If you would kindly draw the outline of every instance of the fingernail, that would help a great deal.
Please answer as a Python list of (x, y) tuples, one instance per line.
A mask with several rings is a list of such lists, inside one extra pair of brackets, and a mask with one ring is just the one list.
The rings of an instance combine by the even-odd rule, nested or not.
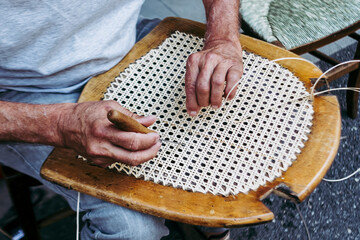
[(191, 116), (196, 116), (197, 114), (197, 112), (195, 111), (191, 111), (187, 113)]
[(152, 115), (147, 115), (149, 116), (144, 116), (145, 119), (154, 119), (155, 118), (156, 120), (156, 116)]
[(216, 105), (212, 105), (210, 106), (214, 109), (218, 109), (220, 107)]

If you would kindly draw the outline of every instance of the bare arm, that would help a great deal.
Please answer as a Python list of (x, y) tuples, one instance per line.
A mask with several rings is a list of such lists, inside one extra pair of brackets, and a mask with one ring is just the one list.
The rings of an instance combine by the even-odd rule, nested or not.
[(160, 148), (159, 135), (155, 133), (144, 134), (123, 132), (114, 127), (107, 119), (107, 112), (111, 109), (115, 109), (135, 118), (141, 123), (146, 126), (150, 125), (156, 120), (154, 116), (145, 117), (141, 117), (134, 115), (114, 101), (104, 101), (100, 102), (89, 102), (77, 104), (72, 103), (45, 105), (5, 102), (0, 102), (0, 141), (16, 141), (46, 144), (56, 146), (72, 148), (81, 154), (89, 158), (94, 163), (103, 167), (107, 166), (115, 161), (119, 161), (132, 165), (137, 165), (154, 157)]
[[(187, 99), (186, 104), (189, 115), (194, 116), (198, 113), (201, 107), (210, 105), (215, 109), (221, 106), (222, 97), (227, 95), (236, 82), (241, 78), (243, 72), (242, 67), (242, 49), (239, 40), (239, 0), (203, 0), (206, 12), (207, 24), (207, 29), (205, 37), (205, 45), (203, 50), (190, 56), (187, 63), (187, 70), (185, 78), (186, 84), (186, 91)], [(232, 99), (235, 95), (236, 91), (234, 89), (229, 98)]]

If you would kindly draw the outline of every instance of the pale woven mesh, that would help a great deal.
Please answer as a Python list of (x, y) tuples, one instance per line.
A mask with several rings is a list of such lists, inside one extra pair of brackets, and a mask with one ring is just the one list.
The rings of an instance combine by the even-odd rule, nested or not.
[(273, 0), (261, 0), (263, 1), (255, 0), (241, 0), (240, 13), (243, 20), (264, 40), (268, 42), (272, 42), (278, 40), (273, 34), (271, 27), (267, 19), (268, 14), (269, 10), (270, 4)]
[(243, 18), (256, 33), (265, 40), (269, 42), (278, 40), (288, 49), (300, 46), (314, 41), (330, 35), (335, 32), (345, 28), (360, 20), (360, 0), (348, 0), (344, 1), (332, 0), (268, 0), (264, 1), (252, 0), (242, 0), (240, 12)]
[(332, 34), (333, 33), (349, 26), (360, 20), (360, 0), (300, 0), (273, 0), (270, 5), (268, 17), (269, 22), (273, 31), (274, 36), (288, 49), (303, 45)]
[(104, 96), (104, 100), (114, 99), (128, 109), (141, 115), (155, 114), (159, 119), (151, 128), (159, 133), (162, 139), (179, 142), (185, 145), (164, 142), (156, 158), (140, 165), (133, 167), (118, 163), (111, 166), (130, 175), (157, 183), (196, 192), (208, 193), (225, 195), (243, 193), (254, 190), (281, 175), (292, 163), (300, 153), (311, 127), (313, 110), (309, 95), (302, 82), (289, 71), (277, 64), (260, 67), (257, 66), (269, 60), (248, 52), (243, 51), (244, 73), (235, 98), (216, 111), (210, 107), (201, 109), (199, 116), (190, 118), (186, 112), (185, 100), (184, 77), (187, 57), (192, 53), (201, 50), (204, 40), (181, 32), (176, 32), (165, 40), (161, 45), (133, 63), (113, 81)]

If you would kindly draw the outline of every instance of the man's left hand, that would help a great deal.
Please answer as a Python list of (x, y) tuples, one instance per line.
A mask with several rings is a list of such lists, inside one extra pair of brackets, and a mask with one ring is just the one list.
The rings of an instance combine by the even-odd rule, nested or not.
[[(239, 41), (223, 40), (215, 40), (206, 42), (204, 49), (201, 51), (190, 55), (187, 62), (185, 80), (186, 96), (186, 105), (189, 116), (196, 116), (201, 108), (210, 105), (215, 109), (219, 108), (222, 103), (222, 97), (227, 96), (232, 88), (239, 80), (243, 74), (242, 53), (242, 49)], [(236, 95), (236, 88), (229, 95), (230, 100)]]

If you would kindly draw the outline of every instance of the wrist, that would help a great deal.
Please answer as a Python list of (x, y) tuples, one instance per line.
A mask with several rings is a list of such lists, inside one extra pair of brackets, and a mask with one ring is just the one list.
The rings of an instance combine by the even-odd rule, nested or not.
[(73, 134), (76, 130), (75, 123), (71, 121), (74, 119), (75, 109), (77, 105), (78, 104), (72, 103), (65, 103), (60, 105), (59, 105), (57, 109), (57, 114), (55, 114), (54, 125), (56, 126), (54, 127), (55, 131), (54, 136), (55, 136), (54, 140), (55, 140), (54, 144), (55, 146), (64, 147), (68, 147), (69, 144), (68, 144), (66, 140), (69, 135)]
[(226, 39), (232, 41), (238, 40), (239, 36), (240, 25), (239, 18), (239, 0), (203, 0), (206, 12), (207, 24), (207, 28), (205, 36), (205, 41), (212, 41), (222, 39)]

